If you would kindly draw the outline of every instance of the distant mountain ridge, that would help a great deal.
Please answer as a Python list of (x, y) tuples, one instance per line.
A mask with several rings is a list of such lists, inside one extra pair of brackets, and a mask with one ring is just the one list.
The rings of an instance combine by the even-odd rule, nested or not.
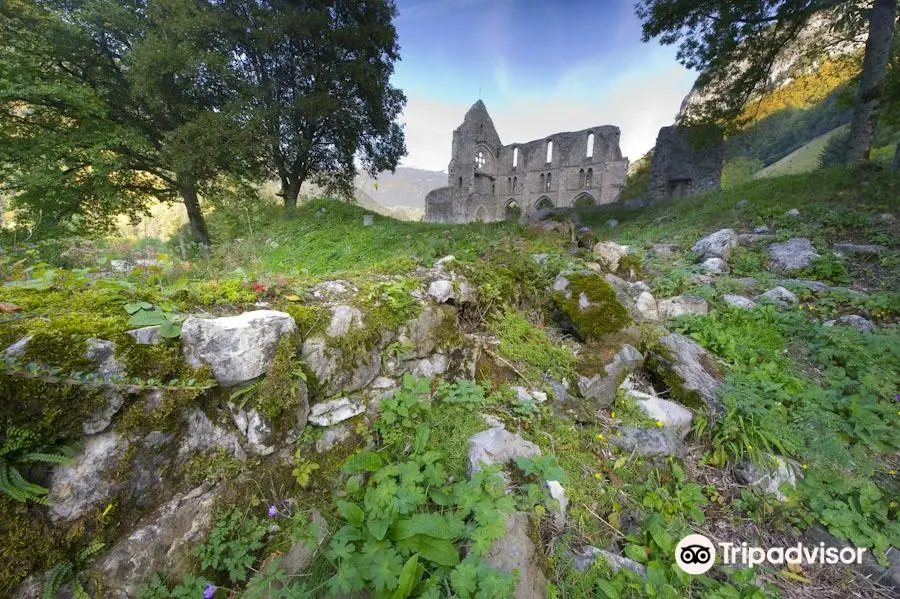
[(405, 208), (424, 209), (425, 204), (424, 200), (427, 193), (433, 189), (447, 185), (447, 173), (407, 167), (398, 167), (394, 173), (387, 172), (379, 173), (375, 179), (365, 174), (358, 174), (355, 181), (355, 187), (370, 200), (388, 208)]

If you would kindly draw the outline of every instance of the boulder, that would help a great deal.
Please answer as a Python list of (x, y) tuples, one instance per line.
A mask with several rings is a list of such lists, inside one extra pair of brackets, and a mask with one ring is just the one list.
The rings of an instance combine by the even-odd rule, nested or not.
[(532, 458), (542, 455), (539, 447), (533, 443), (524, 439), (517, 434), (509, 432), (501, 427), (494, 427), (475, 434), (468, 439), (468, 472), (470, 476), (481, 470), (482, 464), (487, 465), (498, 464), (502, 466), (514, 461), (517, 457), (527, 457)]
[(618, 434), (613, 440), (614, 444), (622, 450), (646, 457), (673, 456), (680, 456), (684, 450), (681, 441), (678, 435), (673, 429), (665, 428), (624, 427), (619, 429)]
[(686, 314), (706, 315), (708, 312), (708, 304), (706, 300), (700, 297), (686, 296), (675, 296), (675, 297), (658, 300), (657, 305), (660, 318), (665, 319), (677, 317)]
[(426, 305), (420, 314), (408, 324), (406, 338), (401, 337), (401, 342), (407, 340), (412, 349), (405, 355), (411, 358), (425, 358), (437, 350), (441, 342), (442, 331), (446, 328), (457, 329), (456, 314), (453, 306), (439, 305)]
[(823, 326), (830, 327), (837, 325), (843, 325), (850, 326), (861, 332), (870, 332), (874, 330), (874, 326), (872, 322), (858, 315), (847, 315), (839, 317), (839, 319), (823, 322)]
[(793, 238), (782, 243), (776, 243), (769, 245), (768, 250), (774, 268), (781, 271), (789, 271), (807, 268), (816, 260), (820, 258), (820, 254), (816, 253), (809, 239), (805, 238)]
[(610, 362), (603, 367), (603, 372), (592, 376), (578, 376), (577, 381), (578, 390), (582, 401), (567, 395), (567, 402), (557, 407), (581, 422), (589, 422), (595, 420), (597, 411), (605, 408), (612, 404), (616, 396), (616, 391), (627, 375), (637, 369), (643, 364), (644, 356), (631, 345), (625, 344), (615, 353)]
[(275, 448), (269, 444), (272, 431), (272, 424), (268, 419), (256, 409), (252, 409), (248, 411), (242, 410), (232, 405), (232, 414), (235, 425), (247, 440), (248, 447), (251, 452), (257, 455), (268, 455), (274, 452)]
[(762, 225), (754, 228), (753, 233), (756, 234), (764, 234), (771, 233), (771, 230), (769, 226), (765, 224)]
[(189, 571), (194, 559), (192, 552), (195, 547), (204, 541), (212, 524), (218, 489), (208, 482), (186, 493), (178, 495), (163, 505), (125, 538), (116, 543), (96, 564), (97, 570), (101, 573), (106, 589), (105, 597), (134, 597), (137, 587), (148, 580), (155, 573), (177, 577)]
[(620, 261), (628, 252), (628, 246), (620, 245), (614, 242), (606, 241), (601, 241), (593, 246), (592, 251), (594, 255), (601, 263), (605, 267), (613, 272), (618, 270)]
[(193, 453), (217, 449), (222, 449), (232, 456), (242, 461), (246, 460), (246, 454), (236, 435), (213, 423), (201, 409), (196, 409), (187, 416), (187, 426), (178, 451), (179, 458), (184, 459)]
[(719, 416), (724, 412), (724, 408), (718, 396), (718, 391), (723, 379), (719, 368), (713, 356), (693, 340), (681, 334), (673, 333), (661, 338), (659, 342), (660, 349), (652, 353), (651, 364), (670, 388), (673, 398), (680, 403), (692, 407), (705, 405), (713, 417)]
[(780, 286), (777, 286), (761, 294), (758, 299), (762, 302), (767, 302), (774, 303), (782, 307), (788, 307), (795, 304), (799, 301), (796, 295), (784, 287)]
[(355, 307), (344, 305), (333, 306), (331, 319), (325, 333), (329, 337), (342, 337), (349, 333), (351, 329), (361, 329), (364, 325), (364, 320), (362, 312)]
[(597, 234), (589, 227), (583, 226), (578, 228), (575, 234), (575, 240), (578, 248), (590, 248), (597, 243)]
[(700, 269), (705, 273), (715, 275), (720, 274), (730, 274), (730, 269), (728, 264), (725, 260), (715, 257), (705, 259), (700, 265)]
[(82, 451), (68, 464), (61, 464), (54, 468), (51, 477), (48, 499), (51, 519), (56, 522), (75, 520), (85, 515), (91, 510), (110, 498), (113, 494), (122, 488), (123, 483), (114, 480), (110, 474), (119, 464), (130, 442), (112, 431), (86, 438)]
[[(556, 310), (555, 315), (561, 326), (585, 341), (596, 340), (607, 334), (619, 331), (631, 321), (628, 305), (633, 303), (628, 293), (628, 284), (617, 277), (609, 275), (612, 279), (607, 279), (592, 271), (587, 270), (579, 272), (570, 272), (562, 273), (554, 279), (552, 300)], [(617, 280), (622, 283), (610, 284), (610, 280)]]
[(324, 429), (322, 435), (315, 443), (315, 451), (318, 453), (324, 453), (330, 451), (337, 446), (352, 438), (355, 432), (350, 428), (349, 424), (342, 424), (328, 427)]
[(269, 310), (256, 310), (235, 316), (215, 318), (202, 318), (190, 316), (183, 322), (181, 337), (188, 363), (195, 367), (209, 366), (216, 380), (223, 386), (231, 386), (251, 380), (265, 374), (269, 367), (281, 336), (296, 330), (294, 319), (286, 313)]
[(135, 343), (142, 345), (156, 345), (162, 342), (161, 329), (160, 325), (155, 325), (126, 331), (127, 334), (134, 338)]
[(433, 268), (439, 271), (449, 270), (449, 268), (456, 260), (455, 255), (448, 255), (436, 260), (433, 264)]
[(738, 245), (737, 235), (733, 229), (725, 228), (703, 238), (696, 242), (690, 249), (704, 259), (713, 257), (727, 259), (730, 255), (732, 249)]
[(308, 422), (316, 426), (325, 427), (332, 426), (361, 414), (365, 411), (365, 406), (360, 402), (344, 397), (338, 399), (330, 401), (315, 404), (311, 407), (308, 418)]
[(485, 563), (491, 567), (505, 574), (511, 574), (518, 570), (518, 581), (511, 599), (543, 599), (547, 597), (547, 580), (541, 568), (539, 558), (532, 537), (528, 514), (521, 512), (506, 514), (506, 533), (503, 538), (496, 541), (484, 557)]
[(345, 358), (340, 348), (330, 345), (324, 337), (310, 337), (305, 340), (301, 349), (301, 356), (315, 375), (321, 391), (327, 398), (342, 392), (348, 393), (355, 392), (368, 386), (381, 372), (381, 353), (378, 346), (354, 359), (351, 363), (345, 364)]
[(572, 564), (575, 569), (580, 572), (585, 572), (590, 569), (598, 559), (602, 559), (606, 564), (612, 574), (615, 574), (623, 569), (627, 569), (642, 577), (646, 576), (646, 567), (635, 561), (617, 554), (591, 546), (587, 546), (577, 553), (572, 553), (573, 560)]
[(748, 310), (756, 307), (757, 303), (751, 299), (744, 296), (727, 294), (723, 296), (723, 301), (728, 305), (735, 308)]
[(674, 430), (682, 441), (690, 432), (693, 419), (692, 413), (678, 403), (637, 391), (628, 391), (627, 396), (633, 399), (638, 408), (649, 418), (662, 424), (662, 427)]
[(734, 473), (736, 480), (740, 483), (758, 489), (764, 493), (773, 495), (780, 501), (786, 501), (787, 497), (782, 492), (783, 485), (787, 485), (792, 488), (796, 487), (797, 478), (803, 478), (798, 465), (788, 461), (779, 456), (767, 455), (768, 463), (761, 466), (748, 461), (744, 461), (735, 466)]

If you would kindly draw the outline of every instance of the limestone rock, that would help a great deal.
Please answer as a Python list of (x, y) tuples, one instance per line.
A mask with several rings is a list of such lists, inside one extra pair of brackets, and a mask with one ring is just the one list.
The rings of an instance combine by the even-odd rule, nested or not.
[(255, 409), (247, 411), (238, 409), (234, 406), (232, 406), (234, 424), (247, 440), (248, 446), (251, 452), (260, 455), (268, 455), (274, 452), (274, 447), (268, 444), (272, 433), (272, 426), (270, 421), (265, 416)]
[(331, 319), (325, 333), (329, 337), (342, 337), (349, 333), (351, 329), (361, 329), (364, 325), (363, 313), (355, 307), (344, 305), (333, 306)]
[(666, 428), (656, 428), (622, 427), (617, 435), (613, 440), (614, 444), (622, 450), (646, 457), (669, 456), (676, 456), (681, 455), (683, 448), (679, 437), (674, 430)]
[(178, 452), (179, 457), (183, 459), (192, 454), (199, 451), (206, 451), (212, 449), (223, 449), (232, 456), (242, 461), (246, 459), (246, 454), (241, 446), (237, 436), (214, 424), (202, 410), (196, 408), (187, 418), (187, 427)]
[(547, 401), (547, 394), (542, 391), (536, 390), (529, 390), (521, 386), (512, 386), (511, 389), (516, 393), (517, 399), (521, 402), (543, 403)]
[(310, 410), (308, 419), (311, 424), (322, 427), (331, 426), (349, 419), (365, 412), (365, 406), (360, 402), (344, 397), (335, 400), (314, 404)]
[(661, 244), (655, 244), (651, 249), (649, 253), (654, 256), (664, 259), (671, 258), (677, 255), (679, 251), (679, 247), (675, 244), (659, 243)]
[(839, 317), (838, 319), (824, 322), (822, 326), (831, 327), (837, 325), (845, 325), (850, 326), (861, 332), (870, 332), (874, 330), (874, 326), (872, 322), (858, 315), (847, 315)]
[(723, 301), (730, 306), (736, 308), (748, 310), (756, 307), (757, 303), (751, 299), (740, 295), (731, 295), (727, 294), (723, 296)]
[(634, 302), (629, 294), (629, 284), (615, 275), (608, 274), (603, 276), (589, 270), (578, 272), (563, 272), (554, 279), (552, 299), (556, 309), (555, 315), (561, 327), (585, 341), (595, 340), (606, 334), (619, 331), (637, 316)]
[(683, 335), (672, 333), (661, 338), (659, 342), (661, 350), (653, 353), (652, 364), (672, 390), (674, 399), (685, 405), (694, 406), (702, 403), (706, 405), (714, 416), (722, 415), (724, 409), (717, 394), (722, 381), (722, 375), (712, 355), (693, 340)]
[(160, 325), (155, 325), (126, 331), (127, 334), (134, 338), (135, 343), (142, 345), (156, 345), (162, 342), (161, 329)]
[(533, 443), (522, 438), (517, 434), (509, 432), (500, 427), (494, 427), (475, 434), (468, 440), (468, 472), (470, 476), (481, 470), (482, 465), (500, 464), (501, 466), (514, 461), (517, 457), (536, 457), (541, 455), (540, 448)]
[(601, 263), (605, 267), (614, 272), (618, 270), (620, 261), (628, 252), (629, 248), (610, 241), (600, 241), (592, 249), (593, 254)]
[(777, 270), (786, 271), (799, 270), (811, 266), (814, 261), (820, 258), (820, 254), (816, 253), (809, 239), (805, 238), (793, 238), (782, 243), (777, 243), (771, 244), (768, 248), (773, 265)]
[(831, 288), (826, 284), (819, 281), (799, 279), (785, 279), (780, 281), (779, 280), (779, 285), (786, 286), (792, 286), (810, 290), (816, 292), (827, 292)]
[(773, 495), (780, 501), (784, 501), (788, 498), (780, 491), (785, 484), (792, 488), (796, 487), (797, 478), (802, 476), (796, 464), (790, 462), (779, 456), (768, 455), (768, 464), (761, 466), (746, 461), (736, 465), (734, 473), (738, 482), (758, 489), (765, 493)]
[(758, 234), (764, 234), (771, 233), (771, 230), (769, 226), (765, 224), (762, 225), (754, 228), (753, 233)]
[(598, 558), (603, 559), (613, 575), (623, 569), (628, 569), (642, 577), (646, 576), (646, 567), (635, 561), (617, 554), (591, 546), (586, 546), (578, 553), (573, 553), (573, 567), (580, 572), (585, 572), (592, 567)]
[(324, 453), (332, 450), (335, 446), (339, 445), (353, 436), (353, 432), (346, 423), (328, 427), (323, 432), (321, 438), (317, 439), (315, 443), (315, 449), (317, 453)]
[(192, 550), (204, 540), (212, 524), (216, 497), (219, 490), (208, 482), (182, 495), (178, 495), (163, 505), (124, 539), (115, 544), (97, 563), (97, 568), (103, 577), (107, 592), (106, 597), (133, 597), (137, 586), (147, 581), (155, 573), (178, 576), (188, 571), (193, 559)]
[(681, 440), (689, 434), (693, 420), (693, 414), (678, 403), (664, 399), (654, 395), (650, 395), (635, 391), (630, 391), (626, 394), (634, 399), (636, 405), (646, 416), (661, 423), (663, 427), (674, 430)]
[(696, 242), (690, 249), (702, 258), (720, 258), (727, 259), (730, 255), (732, 249), (738, 245), (737, 235), (733, 229), (725, 228), (703, 238)]
[(799, 210), (795, 208), (788, 210), (785, 214), (786, 216), (794, 218), (799, 217), (801, 214)]
[(589, 421), (594, 419), (597, 410), (608, 407), (615, 399), (617, 388), (625, 377), (643, 364), (644, 356), (631, 345), (625, 344), (616, 353), (610, 362), (604, 366), (604, 372), (590, 377), (579, 375), (577, 381), (579, 392), (584, 401), (579, 403), (573, 398), (565, 407), (578, 421)]
[(426, 358), (404, 362), (404, 367), (412, 374), (419, 377), (432, 377), (446, 373), (450, 366), (450, 361), (446, 354), (440, 353), (436, 353)]
[[(408, 339), (412, 348), (408, 355), (412, 358), (425, 358), (437, 350), (441, 341), (440, 336), (444, 326), (457, 327), (455, 311), (452, 306), (444, 306), (426, 305), (418, 316), (408, 324)], [(445, 322), (451, 324), (445, 326)]]
[(286, 313), (269, 310), (257, 310), (230, 317), (210, 318), (200, 318), (190, 315), (183, 323), (181, 337), (188, 363), (197, 368), (208, 365), (217, 381), (224, 386), (231, 386), (257, 378), (267, 371), (281, 336), (296, 330), (294, 319)]
[(675, 296), (675, 297), (659, 300), (657, 303), (659, 314), (662, 319), (672, 318), (686, 314), (691, 314), (706, 315), (708, 312), (708, 304), (706, 300), (700, 297), (686, 296)]
[(557, 480), (546, 481), (544, 485), (550, 496), (550, 505), (548, 505), (548, 510), (554, 529), (557, 534), (561, 534), (565, 528), (567, 517), (567, 510), (569, 502), (568, 498), (563, 487)]
[(307, 539), (300, 539), (291, 546), (281, 559), (278, 568), (290, 578), (304, 574), (311, 564), (316, 554), (317, 547), (322, 545), (328, 535), (328, 527), (327, 522), (318, 510), (314, 508), (310, 514), (310, 519), (314, 529), (315, 543), (309, 543)]
[[(95, 338), (88, 338), (86, 341), (87, 349), (85, 357), (95, 363), (97, 376), (105, 382), (109, 382), (124, 379), (126, 372), (125, 365), (115, 358), (115, 352), (116, 346), (114, 342)], [(124, 399), (121, 393), (114, 389), (108, 389), (103, 393), (107, 403), (102, 406), (89, 417), (82, 425), (82, 432), (87, 435), (92, 435), (102, 432), (111, 424), (112, 419), (122, 406)]]
[(4, 351), (5, 358), (17, 358), (24, 355), (28, 344), (34, 336), (31, 335), (27, 335), (7, 347)]
[(429, 286), (427, 294), (439, 303), (446, 303), (450, 301), (456, 300), (457, 295), (451, 280), (441, 279), (432, 282)]
[(115, 433), (108, 432), (86, 438), (82, 451), (68, 464), (63, 464), (55, 467), (51, 476), (48, 499), (50, 506), (50, 516), (53, 521), (70, 521), (81, 517), (110, 497), (122, 486), (122, 482), (116, 482), (108, 475), (118, 464), (129, 444), (127, 440)]
[(301, 351), (301, 356), (315, 375), (326, 398), (342, 392), (350, 393), (359, 390), (369, 385), (381, 372), (381, 352), (377, 346), (369, 352), (357, 358), (351, 364), (345, 364), (345, 359), (340, 349), (330, 346), (323, 337), (310, 337), (304, 341)]
[(455, 255), (448, 255), (436, 260), (433, 264), (434, 268), (439, 271), (449, 270), (449, 268), (456, 260)]
[(796, 295), (784, 287), (778, 286), (765, 292), (759, 296), (759, 301), (765, 301), (774, 303), (782, 307), (787, 307), (795, 304), (799, 301)]
[(494, 543), (484, 558), (487, 564), (505, 574), (510, 574), (514, 571), (518, 571), (518, 582), (512, 596), (513, 599), (544, 599), (547, 595), (547, 580), (542, 570), (530, 532), (529, 516), (521, 511), (506, 515), (506, 535)]
[(700, 265), (700, 269), (707, 274), (727, 274), (731, 272), (728, 264), (725, 260), (715, 257), (705, 259)]

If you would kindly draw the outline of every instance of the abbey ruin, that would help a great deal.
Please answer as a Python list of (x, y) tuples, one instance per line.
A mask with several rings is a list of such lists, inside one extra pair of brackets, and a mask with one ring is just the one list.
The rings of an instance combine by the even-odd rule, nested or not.
[(628, 160), (622, 156), (619, 145), (620, 130), (613, 126), (598, 126), (575, 132), (556, 133), (535, 141), (503, 145), (483, 102), (479, 100), (467, 112), (462, 123), (453, 133), (451, 160), (448, 169), (448, 185), (429, 192), (426, 197), (425, 221), (445, 223), (486, 222), (518, 217), (545, 208), (595, 205), (615, 202), (626, 179)]

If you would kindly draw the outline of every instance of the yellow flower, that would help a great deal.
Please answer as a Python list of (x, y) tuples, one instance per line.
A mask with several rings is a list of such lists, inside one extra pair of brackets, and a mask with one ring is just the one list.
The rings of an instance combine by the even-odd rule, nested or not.
[(753, 449), (753, 446), (750, 444), (749, 445), (748, 443), (747, 448), (751, 450)]
[[(615, 411), (611, 411), (610, 413), (610, 417), (614, 419), (616, 418), (616, 414)], [(897, 413), (900, 414), (900, 412)]]
[(661, 420), (658, 420), (656, 421), (656, 425), (658, 428), (662, 428), (663, 426), (663, 424)]
[(598, 480), (601, 480), (602, 476), (602, 474), (598, 472), (594, 474), (594, 478)]
[(808, 464), (805, 464), (805, 463), (801, 465), (802, 469), (804, 469), (804, 470), (808, 468)]
[(598, 433), (596, 436), (597, 441), (601, 441), (605, 439), (605, 437), (602, 433)]
[(897, 474), (897, 471), (892, 469), (893, 470), (889, 470), (888, 473), (889, 475), (893, 475), (892, 476)]

